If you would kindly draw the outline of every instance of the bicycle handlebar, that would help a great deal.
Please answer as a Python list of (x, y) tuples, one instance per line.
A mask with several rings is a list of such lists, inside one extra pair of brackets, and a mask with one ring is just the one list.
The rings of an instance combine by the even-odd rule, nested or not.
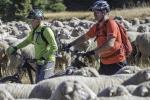
[(37, 59), (26, 58), (26, 57), (17, 52), (13, 55), (19, 55), (23, 60), (28, 62), (33, 63), (37, 61)]
[(63, 49), (62, 51), (70, 52), (74, 55), (77, 55), (79, 57), (80, 56), (84, 57), (86, 53), (87, 52), (80, 52), (77, 50), (73, 51), (75, 50), (71, 50), (69, 47), (69, 49), (65, 50), (67, 49)]

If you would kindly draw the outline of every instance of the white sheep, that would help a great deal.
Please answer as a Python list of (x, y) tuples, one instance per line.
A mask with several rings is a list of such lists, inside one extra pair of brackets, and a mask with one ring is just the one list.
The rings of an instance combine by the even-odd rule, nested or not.
[(117, 71), (115, 74), (133, 74), (140, 71), (142, 69), (136, 66), (128, 66), (128, 65), (124, 67)]
[(0, 89), (3, 89), (8, 91), (13, 97), (17, 99), (18, 98), (29, 98), (29, 96), (31, 92), (35, 85), (27, 84), (22, 84), (12, 83), (8, 83), (6, 84), (0, 84)]
[(81, 75), (87, 77), (100, 77), (100, 76), (98, 72), (95, 68), (91, 67), (83, 67), (83, 68), (76, 70), (73, 72), (73, 75)]
[(117, 96), (115, 97), (108, 97), (110, 98), (106, 97), (99, 97), (98, 100), (150, 100), (150, 98), (148, 97), (144, 97), (130, 96)]
[(61, 83), (60, 84), (50, 98), (50, 100), (96, 100), (97, 97), (95, 93), (85, 85), (85, 84), (78, 81), (67, 80), (69, 81), (65, 81)]
[[(150, 34), (148, 33), (144, 33), (142, 34), (137, 36), (135, 43), (137, 52), (135, 59), (136, 57), (136, 64), (140, 64), (144, 65), (145, 64), (149, 64), (150, 63), (149, 59), (150, 53), (149, 51), (150, 47)], [(140, 57), (141, 55), (141, 59)]]
[(125, 85), (137, 85), (143, 82), (148, 81), (150, 80), (150, 69), (146, 69), (142, 70), (138, 72), (130, 78), (123, 82), (122, 84)]
[(15, 100), (13, 96), (5, 89), (4, 88), (0, 88), (0, 100)]
[(114, 77), (106, 76), (101, 75), (100, 77), (91, 77), (75, 76), (65, 76), (53, 78), (42, 81), (38, 83), (37, 84), (33, 90), (30, 96), (32, 98), (45, 98), (45, 99), (50, 97), (53, 91), (55, 91), (58, 85), (62, 82), (68, 80), (76, 81), (80, 81), (87, 85), (93, 92), (97, 94), (100, 90), (101, 91), (107, 87), (112, 87), (114, 85), (120, 84), (125, 80), (123, 80), (119, 78)]
[(127, 89), (127, 88), (121, 85), (116, 85), (118, 86), (109, 87), (105, 89), (96, 95), (99, 97), (106, 97), (119, 96), (123, 96), (128, 95), (126, 96), (131, 96), (131, 95)]

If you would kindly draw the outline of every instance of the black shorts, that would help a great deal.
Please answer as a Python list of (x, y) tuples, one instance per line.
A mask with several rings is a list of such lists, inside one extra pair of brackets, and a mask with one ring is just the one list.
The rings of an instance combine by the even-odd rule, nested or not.
[(98, 71), (100, 75), (101, 74), (106, 75), (111, 75), (115, 74), (118, 70), (127, 65), (127, 61), (125, 61), (121, 62), (112, 64), (106, 64), (100, 63), (100, 67)]

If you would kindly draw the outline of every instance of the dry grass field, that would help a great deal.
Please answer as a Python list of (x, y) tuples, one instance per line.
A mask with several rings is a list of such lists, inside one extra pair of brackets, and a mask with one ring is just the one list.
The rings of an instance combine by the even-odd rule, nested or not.
[[(120, 9), (112, 10), (110, 13), (111, 16), (122, 16), (128, 20), (130, 20), (134, 18), (140, 18), (140, 19), (144, 18), (148, 16), (150, 16), (150, 7), (137, 7), (139, 8), (125, 9)], [(94, 20), (93, 19), (94, 17), (92, 12), (86, 12), (80, 11), (82, 12), (65, 12), (55, 13), (49, 12), (45, 12), (45, 18), (49, 20), (55, 20), (53, 19), (63, 20), (67, 20), (73, 18), (71, 17), (76, 17), (82, 19)]]

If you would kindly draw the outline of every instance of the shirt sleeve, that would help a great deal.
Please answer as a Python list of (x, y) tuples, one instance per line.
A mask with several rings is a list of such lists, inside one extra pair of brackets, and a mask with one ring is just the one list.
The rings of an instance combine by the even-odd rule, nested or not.
[(54, 54), (58, 49), (57, 43), (53, 32), (50, 28), (47, 28), (45, 29), (43, 35), (44, 33), (44, 36), (48, 42), (50, 47), (49, 52), (50, 54)]
[(122, 42), (121, 39), (121, 37), (118, 25), (117, 24), (115, 21), (116, 20), (109, 20), (107, 24), (107, 28), (106, 26), (107, 30), (107, 38), (112, 38), (110, 37), (116, 38), (116, 40), (114, 45), (115, 46), (111, 48), (110, 51), (112, 50), (116, 50), (119, 49)]
[(107, 36), (110, 37), (115, 37), (116, 39), (118, 32), (118, 27), (115, 21), (113, 20), (109, 20), (107, 24), (106, 25), (107, 30), (106, 28), (107, 32)]
[(90, 37), (88, 38), (93, 38), (96, 34), (96, 24), (94, 24), (89, 30), (86, 34), (86, 36)]
[(17, 45), (16, 44), (17, 49), (23, 48), (24, 47), (31, 43), (33, 39), (32, 40), (33, 34), (32, 32), (34, 31), (31, 31), (25, 40), (20, 43)]

